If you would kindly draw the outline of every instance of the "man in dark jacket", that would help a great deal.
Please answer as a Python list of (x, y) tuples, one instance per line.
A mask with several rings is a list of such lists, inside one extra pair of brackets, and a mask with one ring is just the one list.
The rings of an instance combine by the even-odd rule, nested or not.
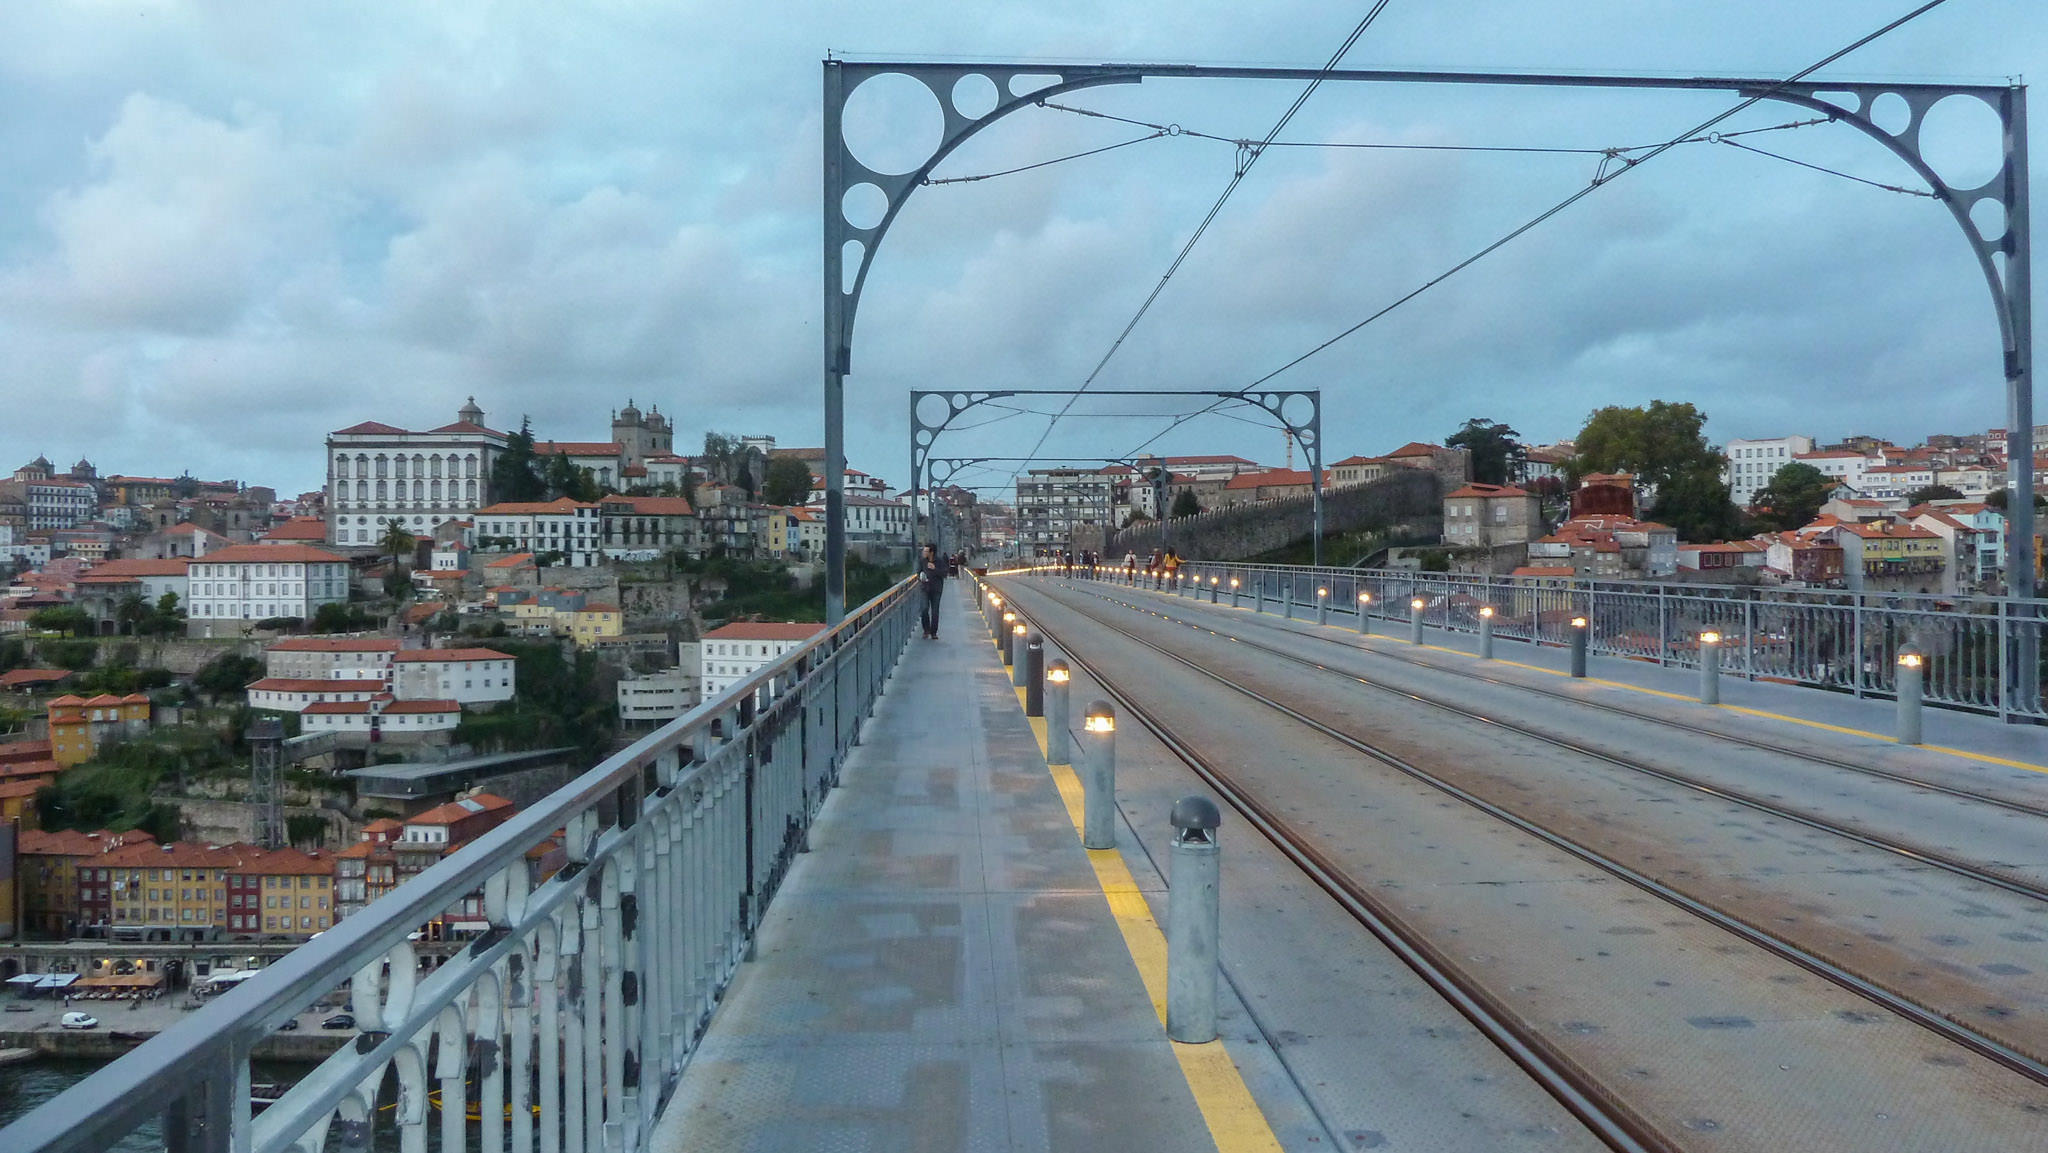
[(937, 558), (935, 545), (925, 545), (919, 560), (918, 574), (924, 599), (922, 618), (925, 639), (938, 639), (939, 607), (946, 575), (946, 567)]

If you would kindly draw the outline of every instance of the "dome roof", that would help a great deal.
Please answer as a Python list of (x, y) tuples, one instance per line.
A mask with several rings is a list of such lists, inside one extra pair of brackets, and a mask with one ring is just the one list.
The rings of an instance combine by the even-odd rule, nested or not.
[(642, 414), (630, 397), (627, 406), (619, 412), (619, 420), (624, 421), (638, 421)]

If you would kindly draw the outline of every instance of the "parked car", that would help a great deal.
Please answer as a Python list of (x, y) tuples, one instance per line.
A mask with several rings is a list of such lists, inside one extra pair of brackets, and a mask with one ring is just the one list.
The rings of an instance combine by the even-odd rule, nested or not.
[(322, 1028), (327, 1029), (353, 1029), (356, 1023), (351, 1013), (338, 1013), (323, 1019)]
[(99, 1023), (95, 1017), (83, 1012), (72, 1011), (64, 1014), (59, 1022), (63, 1029), (95, 1029)]
[(301, 1028), (298, 1018), (295, 1016), (287, 1018), (279, 1024), (278, 1030), (283, 1031), (295, 1031)]

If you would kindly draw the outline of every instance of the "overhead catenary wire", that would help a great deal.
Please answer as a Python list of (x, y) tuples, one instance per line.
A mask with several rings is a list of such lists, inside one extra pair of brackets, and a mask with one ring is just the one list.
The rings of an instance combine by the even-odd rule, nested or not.
[[(1090, 387), (1147, 313), (1263, 153), (1264, 149), (1287, 125), (1322, 84), (1324, 77), (1319, 76), (1307, 85), (1267, 134), (1261, 145), (1251, 150), (1236, 167), (1232, 178), (1137, 310), (1080, 386), (1076, 394), (1048, 423), (1027, 455), (1036, 455), (1053, 429), (1072, 407), (1073, 401)], [(1335, 69), (1391, 0), (1378, 0), (1320, 70), (1325, 74)]]
[[(1624, 163), (1611, 171), (1602, 171), (1587, 185), (1384, 307), (1237, 390), (1238, 396), (1252, 391), (1337, 344), (1500, 249), (1640, 165), (1682, 145), (1707, 139), (1706, 135), (1717, 125), (1773, 96), (1779, 90), (1852, 53), (1947, 2), (1943, 0), (1929, 1), (1750, 97), (1745, 97), (1729, 108), (1681, 134), (1651, 148), (1640, 156), (1618, 156)], [(1204, 409), (1177, 418), (1125, 455), (1135, 455), (1183, 424), (1216, 408), (1227, 401), (1220, 399)], [(1737, 133), (1722, 134), (1721, 141)]]

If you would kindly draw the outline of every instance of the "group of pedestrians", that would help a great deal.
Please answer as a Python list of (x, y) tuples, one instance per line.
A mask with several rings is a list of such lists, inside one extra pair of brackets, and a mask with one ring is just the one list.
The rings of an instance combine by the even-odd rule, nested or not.
[[(1176, 578), (1182, 562), (1173, 548), (1169, 547), (1162, 550), (1153, 550), (1143, 565), (1142, 576), (1152, 588), (1168, 587)], [(1138, 560), (1134, 552), (1127, 554), (1125, 561), (1126, 585), (1138, 585), (1141, 572)]]

